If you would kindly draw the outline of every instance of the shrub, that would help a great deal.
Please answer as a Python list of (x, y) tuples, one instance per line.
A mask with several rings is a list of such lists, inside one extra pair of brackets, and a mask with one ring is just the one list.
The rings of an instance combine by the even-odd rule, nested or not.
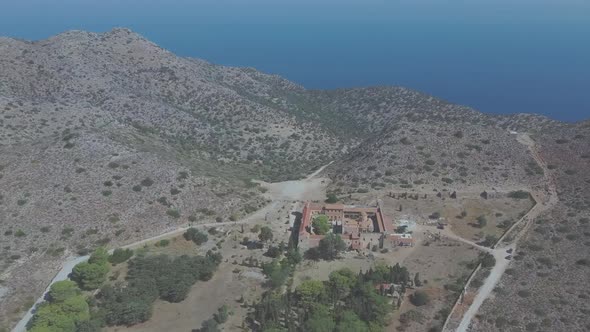
[(327, 200), (326, 198), (325, 202), (330, 204), (337, 203), (338, 201), (338, 197), (333, 193), (329, 193), (327, 196)]
[(195, 244), (200, 245), (208, 241), (208, 235), (205, 233), (201, 232), (201, 231), (191, 227), (183, 234), (183, 237), (188, 241), (193, 241)]
[(157, 247), (165, 247), (169, 245), (170, 244), (170, 240), (166, 239), (163, 239), (159, 241), (156, 244)]
[(216, 332), (220, 331), (217, 321), (215, 319), (211, 318), (211, 319), (206, 320), (201, 323), (201, 328), (198, 330), (201, 332)]
[(477, 222), (477, 226), (480, 228), (482, 228), (486, 226), (487, 224), (487, 220), (484, 215), (479, 215), (476, 220)]
[(441, 179), (441, 181), (445, 183), (450, 184), (454, 182), (452, 179), (444, 177), (444, 178)]
[(260, 241), (265, 242), (269, 241), (273, 239), (273, 234), (271, 229), (267, 226), (263, 226), (260, 230), (260, 232), (259, 237)]
[(428, 295), (425, 291), (418, 290), (411, 295), (410, 298), (411, 303), (416, 306), (420, 306), (428, 304), (430, 300)]
[(530, 193), (526, 191), (520, 190), (516, 191), (513, 191), (508, 193), (508, 197), (510, 198), (517, 199), (526, 199), (530, 198)]
[(168, 202), (167, 197), (164, 196), (157, 198), (157, 202), (164, 206), (170, 207), (172, 205)]
[(141, 181), (141, 185), (145, 187), (148, 187), (154, 184), (154, 182), (151, 178), (147, 177)]
[(489, 253), (485, 253), (485, 254), (480, 255), (480, 262), (484, 268), (489, 268), (495, 266), (496, 262), (494, 256)]
[(124, 249), (118, 248), (114, 250), (112, 255), (110, 255), (108, 260), (111, 264), (115, 265), (126, 261), (133, 256), (133, 251), (130, 249)]
[(228, 318), (229, 314), (229, 311), (227, 305), (224, 305), (219, 308), (218, 309), (214, 316), (215, 321), (219, 324), (222, 324), (226, 322)]
[(80, 288), (87, 290), (93, 290), (99, 288), (106, 280), (106, 276), (109, 270), (108, 266), (104, 263), (90, 263), (90, 259), (89, 262), (83, 262), (76, 265), (72, 271), (71, 279), (77, 282)]
[(167, 215), (171, 217), (176, 219), (180, 218), (181, 214), (180, 213), (177, 209), (168, 209), (166, 212)]
[(276, 258), (279, 257), (282, 253), (281, 249), (279, 247), (270, 245), (265, 255), (272, 258)]
[(491, 247), (496, 244), (497, 240), (498, 240), (496, 236), (492, 235), (486, 235), (483, 241), (482, 240), (479, 244), (483, 246), (490, 247)]

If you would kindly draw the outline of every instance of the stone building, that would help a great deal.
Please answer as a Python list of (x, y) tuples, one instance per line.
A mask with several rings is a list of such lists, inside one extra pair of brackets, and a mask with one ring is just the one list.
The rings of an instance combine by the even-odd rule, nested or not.
[(305, 249), (317, 246), (323, 235), (315, 234), (312, 226), (312, 222), (314, 218), (320, 215), (325, 215), (328, 219), (331, 225), (331, 232), (341, 235), (342, 239), (347, 243), (349, 249), (358, 250), (366, 247), (372, 243), (391, 228), (391, 220), (385, 217), (380, 206), (362, 206), (338, 204), (322, 204), (306, 202), (302, 212), (302, 218), (299, 229), (299, 247)]

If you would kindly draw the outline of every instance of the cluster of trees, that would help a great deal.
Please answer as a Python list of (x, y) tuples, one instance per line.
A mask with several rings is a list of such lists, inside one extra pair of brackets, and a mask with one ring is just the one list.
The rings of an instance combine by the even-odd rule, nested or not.
[(277, 258), (282, 255), (285, 250), (287, 249), (285, 244), (282, 240), (278, 245), (270, 245), (264, 255), (268, 257), (275, 258)]
[(492, 247), (497, 243), (498, 239), (495, 235), (486, 235), (484, 239), (481, 241), (477, 243), (480, 244), (480, 245), (488, 247)]
[(124, 249), (118, 248), (114, 250), (112, 255), (108, 258), (108, 260), (112, 265), (116, 265), (122, 263), (126, 261), (133, 256), (133, 250), (129, 249)]
[[(258, 236), (260, 248), (262, 248), (264, 244), (262, 243), (272, 241), (274, 235), (271, 228), (267, 226), (265, 226), (255, 225), (255, 226), (251, 228), (251, 232), (254, 233), (258, 233)], [(255, 240), (251, 241), (251, 239), (247, 237), (244, 237), (242, 244), (247, 245), (253, 245), (255, 244)], [(242, 234), (243, 232), (243, 226), (242, 228)]]
[(317, 215), (312, 221), (312, 226), (314, 233), (319, 235), (323, 235), (327, 233), (331, 230), (332, 227), (329, 221), (328, 216), (321, 214), (322, 215)]
[(410, 275), (406, 267), (397, 266), (379, 266), (366, 272), (357, 274), (346, 268), (331, 273), (328, 281), (308, 280), (299, 285), (294, 291), (289, 290), (285, 293), (275, 290), (270, 290), (264, 293), (260, 301), (254, 305), (255, 309), (250, 318), (260, 324), (260, 329), (265, 332), (290, 331), (316, 331), (321, 332), (346, 331), (357, 332), (382, 331), (387, 322), (387, 316), (399, 303), (391, 303), (385, 291), (375, 286), (384, 283), (395, 283), (404, 289), (410, 282)]
[(337, 203), (339, 200), (336, 194), (334, 193), (328, 193), (327, 196), (327, 200), (326, 198), (325, 202), (330, 204)]
[(262, 268), (263, 272), (268, 279), (268, 285), (272, 288), (278, 288), (285, 284), (286, 281), (292, 274), (296, 265), (302, 260), (302, 256), (299, 252), (297, 248), (290, 244), (286, 252), (284, 257), (281, 259), (274, 259), (271, 263), (262, 263)]
[(85, 297), (75, 282), (69, 280), (65, 280), (54, 283), (51, 287), (49, 292), (47, 301), (39, 306), (28, 326), (29, 331), (37, 332), (54, 331), (74, 332), (80, 330), (81, 326), (90, 319), (90, 313), (89, 306)]
[(222, 259), (220, 254), (209, 251), (205, 256), (189, 256), (185, 255), (172, 258), (166, 255), (152, 256), (139, 256), (129, 261), (129, 268), (126, 283), (118, 283), (102, 287), (96, 298), (95, 305), (92, 309), (93, 317), (99, 326), (108, 325), (133, 325), (148, 320), (152, 313), (152, 303), (158, 298), (171, 302), (179, 302), (185, 299), (192, 285), (198, 280), (209, 280)]
[(321, 239), (318, 246), (313, 248), (308, 249), (305, 254), (306, 258), (314, 260), (318, 260), (322, 259), (327, 260), (333, 260), (338, 258), (341, 253), (347, 249), (346, 243), (342, 239), (339, 235), (333, 233), (329, 233)]
[(77, 283), (82, 290), (93, 290), (99, 288), (106, 281), (106, 277), (110, 269), (109, 264), (109, 255), (107, 251), (104, 247), (98, 247), (93, 253), (88, 260), (88, 261), (77, 264), (72, 270), (71, 279)]
[(188, 241), (193, 241), (196, 245), (200, 245), (207, 242), (208, 240), (208, 235), (205, 233), (201, 231), (191, 227), (183, 234), (183, 237)]

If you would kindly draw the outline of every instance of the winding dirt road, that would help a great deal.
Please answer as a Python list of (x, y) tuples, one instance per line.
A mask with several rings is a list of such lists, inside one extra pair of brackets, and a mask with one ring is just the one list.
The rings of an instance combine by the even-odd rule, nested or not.
[[(324, 185), (325, 180), (316, 176), (332, 163), (330, 163), (321, 167), (303, 179), (299, 180), (271, 183), (257, 182), (270, 189), (268, 196), (272, 201), (261, 209), (247, 216), (241, 220), (233, 222), (229, 222), (198, 224), (186, 224), (165, 233), (145, 239), (121, 247), (124, 248), (136, 248), (142, 246), (147, 243), (154, 242), (163, 239), (173, 237), (185, 232), (188, 228), (193, 227), (198, 228), (228, 225), (247, 224), (256, 221), (263, 220), (268, 212), (273, 210), (286, 201), (296, 201), (302, 199), (312, 192), (317, 193), (323, 193), (322, 189)], [(51, 286), (58, 281), (66, 280), (76, 265), (87, 260), (89, 255), (70, 258), (64, 262), (61, 269), (52, 280), (43, 294), (39, 297), (35, 303), (12, 330), (14, 332), (25, 332), (27, 324), (34, 314), (36, 306), (43, 302)]]
[[(471, 325), (472, 320), (485, 300), (489, 297), (509, 265), (510, 260), (506, 259), (508, 249), (515, 250), (520, 239), (528, 230), (535, 219), (544, 212), (552, 208), (558, 201), (556, 185), (546, 164), (539, 152), (536, 143), (526, 134), (519, 134), (517, 140), (522, 144), (527, 146), (532, 156), (544, 172), (544, 188), (531, 190), (531, 194), (537, 203), (532, 209), (508, 230), (499, 240), (496, 248), (490, 251), (494, 255), (496, 262), (490, 273), (478, 291), (472, 303), (463, 316), (459, 325), (455, 331), (462, 332), (468, 331)], [(502, 241), (508, 242), (502, 246)], [(513, 232), (519, 232), (515, 236)], [(507, 240), (510, 236), (513, 239)]]

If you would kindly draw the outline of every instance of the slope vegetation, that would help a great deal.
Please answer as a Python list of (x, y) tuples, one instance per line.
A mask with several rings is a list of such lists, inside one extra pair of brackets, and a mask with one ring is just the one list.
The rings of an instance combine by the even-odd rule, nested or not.
[[(401, 87), (379, 87), (325, 91), (308, 90), (277, 76), (264, 74), (250, 68), (233, 68), (215, 65), (202, 60), (178, 57), (125, 28), (99, 34), (73, 30), (45, 40), (31, 42), (0, 37), (0, 260), (0, 327), (10, 327), (45, 287), (66, 256), (86, 253), (100, 244), (113, 247), (158, 234), (181, 225), (229, 220), (256, 211), (267, 202), (251, 179), (274, 181), (296, 179), (334, 160), (322, 173), (334, 179), (330, 189), (342, 197), (353, 192), (378, 192), (382, 191), (519, 189), (539, 184), (543, 175), (511, 130), (535, 133), (547, 158), (551, 158), (561, 187), (572, 200), (553, 216), (547, 216), (546, 227), (563, 229), (552, 220), (568, 220), (568, 232), (555, 241), (554, 255), (563, 255), (585, 244), (588, 201), (583, 181), (588, 172), (588, 124), (566, 125), (536, 115), (491, 116)], [(583, 259), (575, 268), (585, 269)]]

